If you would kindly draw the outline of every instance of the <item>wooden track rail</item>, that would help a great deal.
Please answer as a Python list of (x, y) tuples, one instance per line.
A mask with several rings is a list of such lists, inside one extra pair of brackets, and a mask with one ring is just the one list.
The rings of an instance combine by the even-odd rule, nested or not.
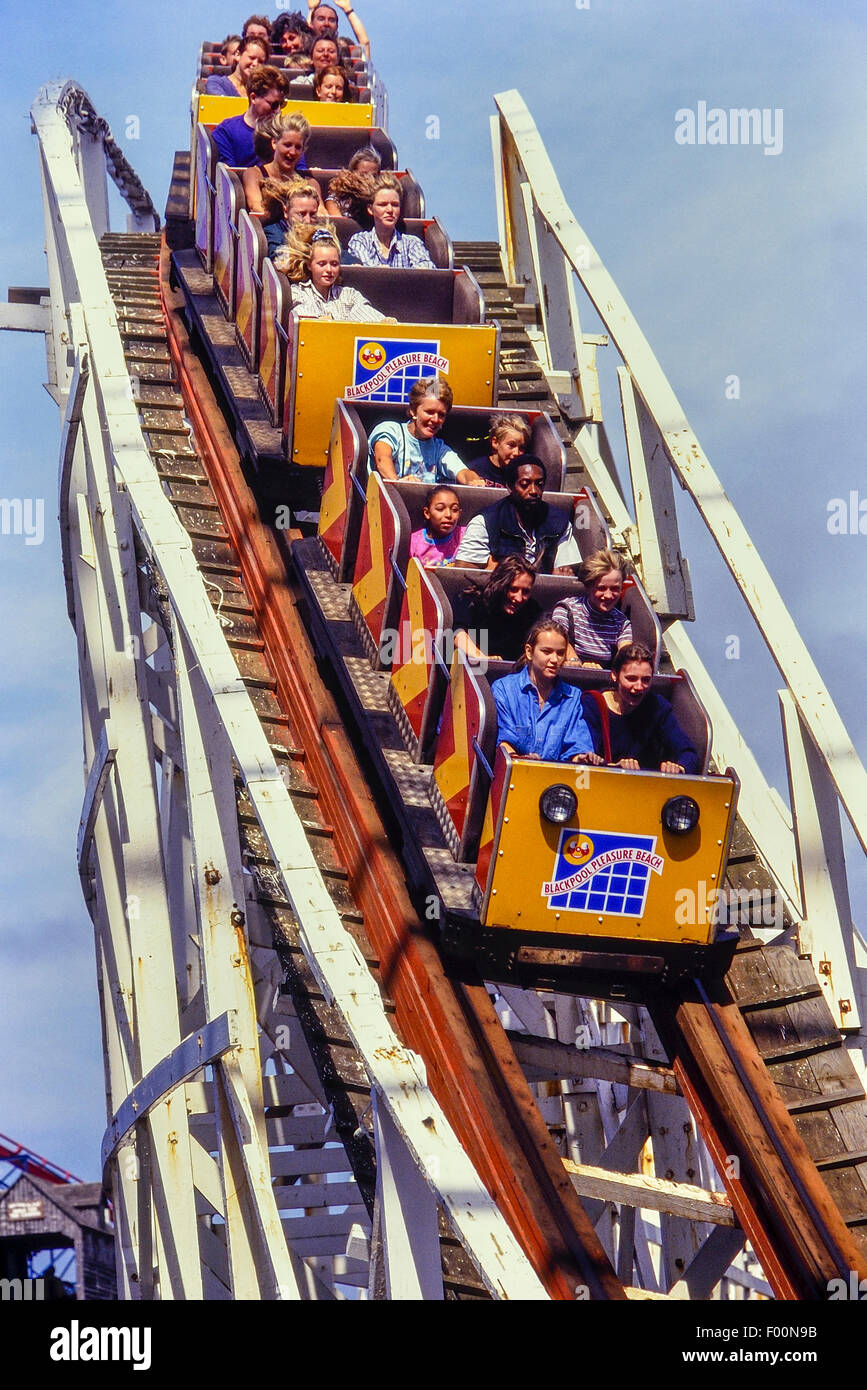
[(748, 1235), (777, 1298), (817, 1300), (827, 1296), (829, 1280), (840, 1278), (846, 1281), (851, 1270), (867, 1269), (866, 1263), (797, 1131), (761, 1059), (740, 1012), (722, 982), (711, 995), (696, 983), (669, 1007), (650, 1009), (658, 1030), (667, 1047), (681, 1087), (725, 1185), (739, 1222)]

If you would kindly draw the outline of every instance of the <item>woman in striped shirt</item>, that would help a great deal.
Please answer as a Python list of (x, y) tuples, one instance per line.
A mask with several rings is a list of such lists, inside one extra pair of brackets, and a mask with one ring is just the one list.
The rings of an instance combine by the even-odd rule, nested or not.
[(585, 595), (563, 599), (553, 610), (553, 618), (565, 626), (569, 634), (569, 660), (593, 667), (610, 667), (617, 650), (633, 641), (631, 623), (618, 606), (627, 572), (627, 563), (623, 556), (603, 548), (582, 561), (577, 574), (585, 586)]

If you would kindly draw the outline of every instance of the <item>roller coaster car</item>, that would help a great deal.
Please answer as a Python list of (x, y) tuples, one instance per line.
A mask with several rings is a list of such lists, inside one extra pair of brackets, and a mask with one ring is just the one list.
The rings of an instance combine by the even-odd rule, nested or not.
[[(404, 408), (379, 403), (336, 401), (320, 508), (319, 536), (326, 562), (339, 582), (353, 578), (368, 483), (369, 434), (383, 421), (402, 417)], [(443, 441), (467, 461), (484, 453), (493, 418), (503, 413), (502, 407), (455, 406), (449, 413), (441, 434)], [(565, 452), (548, 415), (537, 411), (516, 412), (531, 428), (529, 450), (546, 462), (549, 480), (554, 487), (561, 486), (565, 468)], [(404, 503), (416, 496), (410, 517), (412, 530), (422, 524), (419, 505), (430, 488), (407, 479), (395, 487)], [(478, 508), (469, 500), (478, 494), (481, 506), (493, 504), (503, 494), (493, 489), (460, 489), (464, 524)], [(600, 515), (600, 533), (605, 528)]]
[[(457, 651), (437, 742), (430, 799), (456, 858), (475, 861), (472, 913), (446, 912), (441, 928), (446, 954), (472, 960), (486, 978), (643, 1001), (652, 993), (683, 978), (724, 973), (731, 961), (738, 934), (717, 935), (712, 913), (722, 882), (736, 810), (738, 781), (730, 769), (724, 777), (707, 775), (711, 727), (686, 674), (655, 676), (652, 688), (667, 699), (702, 760), (700, 777), (522, 760), (496, 747), (496, 714), (489, 682), (511, 668), (493, 661), (484, 675)], [(584, 689), (604, 687), (608, 672), (568, 667), (564, 678)]]
[(471, 956), (485, 977), (562, 987), (571, 979), (597, 977), (601, 991), (618, 998), (646, 999), (649, 992), (683, 978), (726, 973), (733, 955), (738, 934), (717, 935), (712, 915), (724, 871), (734, 820), (738, 788), (736, 777), (701, 777), (571, 766), (514, 758), (498, 749), (474, 883), (479, 925), (447, 917), (443, 943), (448, 953)]
[[(446, 698), (450, 667), (455, 678), (476, 682), (476, 671), (462, 660), (456, 671), (452, 664), (453, 600), (467, 584), (484, 585), (491, 577), (486, 573), (451, 567), (426, 569), (414, 558), (408, 565), (394, 648), (388, 655), (392, 669), (387, 702), (398, 724), (405, 746), (417, 764), (435, 759), (434, 745)], [(472, 857), (466, 852), (477, 842), (481, 810), (463, 804), (463, 791), (472, 782), (473, 742), (485, 726), (486, 698), (479, 689), (472, 692), (455, 690), (455, 697), (470, 725), (456, 736), (467, 752), (466, 780), (454, 783), (457, 795), (452, 807), (457, 823), (444, 828), (458, 858)], [(631, 621), (634, 638), (654, 654), (654, 669), (658, 664), (661, 645), (661, 628), (649, 599), (639, 581), (633, 578), (626, 583), (620, 605)], [(606, 526), (593, 498), (583, 493), (574, 495), (545, 494), (555, 504), (587, 509), (586, 525), (575, 529), (583, 555), (610, 543)], [(533, 594), (543, 612), (550, 612), (564, 597), (581, 595), (585, 588), (577, 579), (563, 575), (537, 576)], [(498, 674), (508, 674), (510, 666), (490, 662)], [(495, 748), (489, 746), (484, 754), (491, 760)], [(594, 681), (589, 672), (583, 673), (584, 682)], [(607, 680), (606, 672), (595, 678)], [(486, 724), (491, 728), (491, 713)]]
[(379, 312), (397, 319), (397, 323), (347, 323), (297, 317), (291, 309), (291, 283), (266, 260), (262, 279), (259, 390), (275, 425), (282, 423), (285, 458), (294, 465), (325, 468), (335, 398), (387, 400), (399, 414), (413, 381), (420, 374), (446, 376), (457, 398), (490, 403), (496, 398), (499, 328), (484, 323), (484, 298), (470, 271), (390, 269), (347, 266), (342, 270), (342, 282), (359, 290)]

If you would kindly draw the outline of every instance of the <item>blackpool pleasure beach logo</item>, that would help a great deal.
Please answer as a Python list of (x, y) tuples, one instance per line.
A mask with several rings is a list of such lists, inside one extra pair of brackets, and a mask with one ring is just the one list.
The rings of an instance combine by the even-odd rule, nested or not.
[(641, 917), (645, 909), (651, 873), (662, 875), (665, 859), (655, 852), (656, 837), (590, 830), (577, 832), (574, 828), (561, 831), (552, 880), (542, 884), (542, 893), (551, 909), (593, 912), (599, 914)]
[(412, 384), (421, 378), (449, 371), (449, 360), (441, 355), (439, 341), (387, 339), (380, 341), (362, 338), (355, 338), (354, 382), (345, 389), (344, 396), (350, 400), (402, 404), (406, 402)]

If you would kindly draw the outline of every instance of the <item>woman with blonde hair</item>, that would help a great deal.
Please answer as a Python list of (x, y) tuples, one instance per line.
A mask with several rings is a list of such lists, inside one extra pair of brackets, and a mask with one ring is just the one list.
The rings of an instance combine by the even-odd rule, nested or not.
[(261, 122), (257, 130), (257, 136), (271, 145), (272, 157), (266, 162), (261, 162), (243, 172), (243, 183), (248, 213), (262, 215), (265, 211), (261, 195), (261, 186), (265, 178), (283, 180), (292, 179), (298, 173), (307, 171), (304, 152), (310, 136), (310, 126), (304, 116), (297, 112), (286, 114), (279, 114)]
[(289, 180), (264, 179), (260, 191), (265, 210), (262, 229), (268, 244), (268, 255), (273, 258), (283, 245), (292, 225), (296, 222), (311, 224), (316, 222), (320, 206), (319, 186), (315, 181), (296, 178)]
[(340, 267), (340, 245), (333, 226), (312, 226), (296, 223), (291, 227), (287, 241), (274, 259), (275, 268), (285, 272), (292, 285), (292, 306), (303, 318), (325, 318), (342, 322), (396, 322), (376, 310), (358, 290), (339, 284)]
[(585, 586), (585, 593), (579, 597), (567, 597), (554, 608), (553, 617), (564, 625), (569, 635), (569, 659), (591, 667), (609, 668), (618, 649), (632, 643), (633, 637), (630, 621), (618, 606), (628, 571), (628, 563), (622, 555), (607, 549), (601, 549), (583, 560), (578, 569), (578, 577)]

